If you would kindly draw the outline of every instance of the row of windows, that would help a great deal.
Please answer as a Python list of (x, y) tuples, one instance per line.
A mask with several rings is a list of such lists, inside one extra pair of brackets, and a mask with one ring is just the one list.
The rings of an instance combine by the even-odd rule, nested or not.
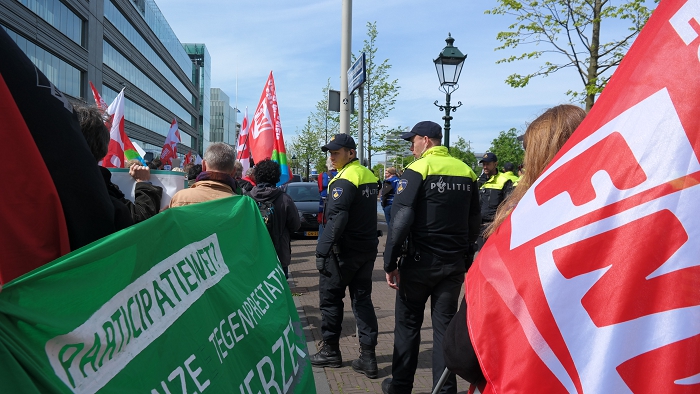
[(106, 41), (103, 41), (103, 63), (107, 66), (111, 68), (145, 93), (164, 106), (185, 122), (190, 119), (190, 125), (195, 124), (193, 116), (188, 112), (154, 82), (149, 78)]
[(188, 75), (192, 73), (192, 63), (189, 57), (182, 47), (182, 45), (156, 4), (154, 0), (139, 0), (139, 5), (132, 0), (131, 3), (144, 19), (153, 32), (159, 39), (184, 72)]
[(82, 46), (83, 44), (83, 20), (59, 0), (16, 0), (45, 21), (57, 29), (73, 41)]
[(161, 74), (181, 93), (185, 99), (189, 101), (194, 105), (196, 102), (196, 98), (175, 75), (172, 71), (141, 35), (122, 14), (114, 5), (111, 1), (105, 1), (105, 16), (121, 33), (128, 41), (132, 43)]
[[(155, 132), (167, 138), (170, 127), (171, 121), (167, 121), (130, 100), (126, 100), (125, 105), (125, 120), (129, 121), (140, 126)], [(118, 93), (107, 86), (103, 86), (103, 90), (102, 94), (105, 102), (110, 103), (115, 99)], [(192, 137), (188, 134), (181, 130), (180, 135), (182, 144), (192, 148)]]
[(64, 93), (77, 98), (81, 96), (84, 73), (79, 70), (18, 34), (3, 26), (2, 27), (17, 44), (22, 51), (27, 55), (34, 64), (58, 89)]

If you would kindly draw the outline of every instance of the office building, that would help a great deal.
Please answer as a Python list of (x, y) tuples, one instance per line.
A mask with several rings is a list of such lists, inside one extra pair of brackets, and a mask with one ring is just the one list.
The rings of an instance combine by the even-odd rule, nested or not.
[(182, 155), (190, 151), (201, 154), (201, 125), (209, 123), (208, 113), (201, 113), (199, 82), (194, 80), (196, 67), (153, 0), (3, 0), (0, 4), (0, 24), (34, 63), (61, 91), (75, 99), (94, 103), (89, 84), (90, 80), (109, 104), (124, 86), (126, 99), (125, 122), (126, 132), (133, 141), (138, 143), (146, 150), (159, 155), (173, 118), (177, 118), (181, 137), (178, 153)]
[(237, 110), (230, 105), (230, 98), (219, 88), (211, 88), (210, 95), (211, 101), (210, 134), (209, 138), (210, 142), (224, 142), (235, 147), (237, 143), (236, 140), (237, 122), (238, 114)]

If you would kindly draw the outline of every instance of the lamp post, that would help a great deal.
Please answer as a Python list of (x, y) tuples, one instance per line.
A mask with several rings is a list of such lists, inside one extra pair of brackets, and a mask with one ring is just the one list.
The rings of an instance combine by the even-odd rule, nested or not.
[(454, 111), (463, 104), (459, 101), (457, 106), (450, 106), (450, 94), (459, 88), (458, 81), (463, 65), (467, 55), (461, 53), (458, 48), (453, 46), (454, 39), (449, 32), (446, 41), (447, 45), (434, 61), (440, 84), (440, 90), (446, 94), (446, 105), (438, 105), (438, 99), (434, 103), (440, 111), (444, 111), (446, 115), (441, 118), (445, 121), (444, 126), (444, 146), (449, 147), (450, 120), (454, 118), (449, 113)]

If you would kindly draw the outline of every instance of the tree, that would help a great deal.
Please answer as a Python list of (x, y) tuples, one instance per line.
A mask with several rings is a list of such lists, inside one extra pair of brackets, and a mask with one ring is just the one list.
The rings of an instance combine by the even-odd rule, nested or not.
[(292, 155), (296, 157), (297, 163), (301, 165), (304, 170), (304, 175), (308, 181), (311, 168), (317, 168), (318, 162), (323, 162), (325, 168), (325, 156), (320, 148), (319, 142), (322, 137), (317, 130), (312, 127), (311, 119), (309, 118), (303, 129), (292, 139), (289, 149)]
[(470, 168), (475, 169), (477, 165), (477, 160), (475, 154), (471, 150), (470, 143), (466, 141), (463, 137), (459, 136), (456, 143), (452, 146), (449, 147), (449, 151), (450, 155), (462, 161), (470, 167)]
[[(484, 13), (516, 16), (516, 22), (509, 26), (509, 30), (498, 33), (497, 39), (504, 44), (495, 50), (514, 49), (521, 45), (533, 44), (538, 47), (533, 51), (507, 57), (495, 63), (506, 63), (526, 59), (536, 59), (547, 53), (557, 54), (561, 62), (545, 61), (539, 69), (528, 74), (512, 74), (506, 79), (506, 83), (513, 87), (526, 87), (532, 77), (547, 76), (564, 68), (574, 68), (580, 76), (583, 86), (583, 90), (570, 90), (566, 93), (575, 100), (585, 102), (587, 112), (591, 109), (597, 96), (604, 88), (613, 72), (648, 19), (652, 10), (646, 6), (647, 0), (623, 0), (612, 6), (609, 0), (497, 0), (499, 5)], [(606, 27), (616, 19), (628, 23), (627, 32), (607, 42), (601, 42), (602, 26)], [(538, 49), (543, 46), (548, 49)]]
[(330, 78), (329, 78), (326, 85), (322, 90), (323, 98), (316, 103), (314, 112), (311, 113), (309, 117), (312, 127), (318, 134), (322, 143), (319, 148), (327, 142), (329, 138), (339, 132), (339, 112), (328, 111), (328, 93), (331, 89)]
[[(353, 57), (353, 61), (364, 52), (366, 57), (366, 81), (364, 85), (364, 131), (367, 143), (365, 146), (367, 150), (368, 167), (372, 168), (372, 152), (383, 151), (389, 129), (382, 122), (393, 109), (400, 87), (397, 79), (389, 81), (389, 71), (391, 67), (388, 58), (380, 62), (377, 58), (377, 50), (376, 42), (378, 35), (376, 21), (367, 23), (367, 32), (368, 38), (364, 40), (364, 46), (358, 55)], [(354, 119), (354, 125), (353, 129), (357, 129), (357, 119)]]
[(489, 151), (493, 153), (497, 156), (499, 164), (502, 167), (507, 161), (516, 165), (522, 164), (524, 156), (524, 150), (521, 142), (517, 138), (518, 136), (516, 128), (512, 128), (507, 131), (501, 131), (498, 136), (492, 142)]

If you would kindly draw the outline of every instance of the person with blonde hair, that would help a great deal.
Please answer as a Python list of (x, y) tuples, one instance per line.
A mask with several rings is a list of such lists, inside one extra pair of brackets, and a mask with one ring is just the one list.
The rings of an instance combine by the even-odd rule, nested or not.
[[(512, 192), (498, 208), (493, 221), (484, 232), (485, 237), (492, 235), (505, 220), (535, 181), (542, 173), (565, 143), (584, 119), (586, 112), (580, 107), (568, 104), (553, 107), (547, 110), (529, 125), (524, 135), (523, 144), (525, 151), (524, 166), (526, 170)], [(466, 324), (466, 294), (459, 311), (454, 317), (450, 323), (445, 334), (444, 358), (447, 368), (472, 384), (482, 381), (484, 377), (469, 338), (469, 334)]]
[(496, 211), (493, 222), (488, 227), (485, 232), (485, 237), (490, 236), (506, 218), (537, 178), (544, 170), (582, 121), (586, 114), (582, 108), (568, 103), (550, 108), (531, 123), (526, 130), (523, 139), (523, 144), (525, 151), (524, 166), (527, 170), (519, 180), (517, 186)]

